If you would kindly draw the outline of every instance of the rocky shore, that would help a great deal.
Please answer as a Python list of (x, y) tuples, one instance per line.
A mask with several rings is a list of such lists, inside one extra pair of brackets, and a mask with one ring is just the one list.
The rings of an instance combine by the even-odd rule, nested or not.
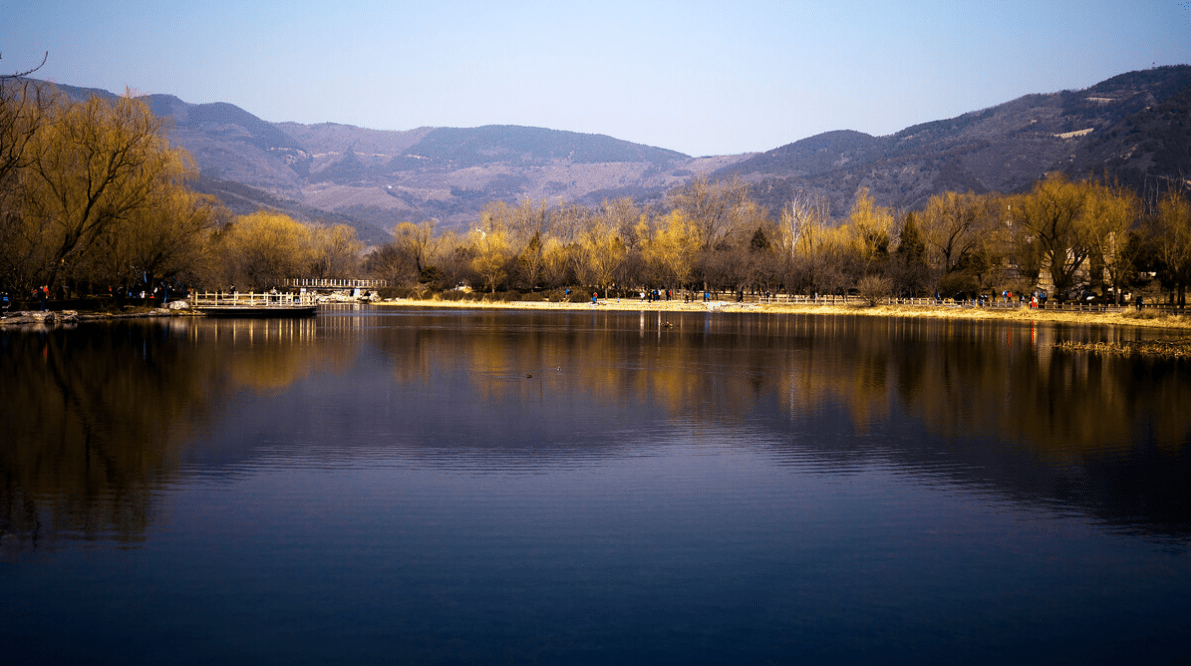
[(174, 316), (180, 314), (188, 314), (188, 310), (172, 310), (165, 307), (142, 311), (117, 313), (95, 312), (82, 313), (74, 310), (52, 311), (20, 311), (7, 313), (0, 317), (0, 326), (39, 325), (49, 326), (75, 324), (90, 321), (106, 321), (114, 319), (159, 317), (164, 316)]

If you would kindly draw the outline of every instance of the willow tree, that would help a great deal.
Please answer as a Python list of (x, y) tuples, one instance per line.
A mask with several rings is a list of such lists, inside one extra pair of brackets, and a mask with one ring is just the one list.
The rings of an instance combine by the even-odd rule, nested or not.
[[(42, 124), (53, 97), (47, 86), (30, 81), (19, 81), (0, 78), (0, 194), (15, 186), (13, 179), (18, 171), (28, 167), (35, 156), (27, 147)], [(4, 213), (6, 208), (0, 208), (0, 214)], [(6, 203), (0, 200), (0, 205)]]
[(867, 188), (861, 187), (857, 192), (854, 204), (847, 220), (846, 227), (851, 235), (854, 258), (857, 262), (855, 279), (869, 274), (883, 272), (889, 256), (889, 248), (892, 240), (895, 218), (892, 211), (888, 208), (876, 205)]
[(418, 224), (406, 221), (398, 224), (390, 230), (391, 241), (381, 245), (368, 255), (364, 263), (364, 269), (370, 274), (387, 280), (391, 286), (414, 286), (421, 283), (424, 276), (429, 275), (431, 257), (443, 239), (434, 235), (434, 222), (429, 221)]
[(131, 212), (117, 221), (108, 232), (99, 237), (91, 251), (72, 267), (82, 278), (127, 288), (157, 276), (179, 276), (185, 280), (205, 281), (205, 275), (211, 261), (209, 238), (226, 212), (213, 197), (196, 193), (184, 187), (161, 188), (153, 194), (148, 205)]
[(615, 227), (602, 222), (596, 222), (582, 233), (576, 245), (576, 262), (580, 272), (580, 276), (585, 285), (606, 289), (612, 282), (626, 254), (626, 249)]
[(35, 270), (45, 264), (41, 256), (43, 239), (26, 224), (22, 199), (22, 173), (37, 155), (27, 148), (43, 123), (52, 101), (48, 86), (0, 76), (0, 249), (0, 289), (28, 290), (34, 286), (40, 271)]
[(892, 281), (892, 288), (902, 295), (911, 296), (923, 295), (933, 283), (930, 268), (926, 260), (926, 247), (918, 227), (917, 218), (913, 213), (907, 213), (903, 220), (896, 248), (893, 254), (889, 276)]
[(1076, 286), (1077, 274), (1092, 251), (1087, 216), (1083, 214), (1087, 199), (1087, 188), (1080, 184), (1071, 182), (1063, 173), (1056, 172), (1037, 182), (1030, 193), (1018, 197), (1012, 208), (1013, 216), (1031, 241), (1036, 244), (1044, 264), (1049, 270), (1055, 290), (1061, 297)]
[[(1177, 293), (1177, 302), (1181, 305), (1186, 305), (1186, 290), (1191, 281), (1191, 202), (1182, 190), (1172, 189), (1165, 194), (1159, 203), (1157, 216), (1155, 217), (1152, 238), (1158, 259), (1162, 269), (1161, 274), (1164, 283)], [(1172, 292), (1172, 301), (1176, 300)]]
[(282, 285), (286, 279), (304, 277), (311, 264), (311, 228), (283, 214), (264, 210), (234, 219), (218, 236), (218, 247), (223, 263), (223, 281), (244, 288), (266, 289)]
[(480, 278), (488, 291), (494, 293), (497, 286), (506, 279), (508, 266), (513, 255), (510, 245), (508, 231), (502, 226), (492, 225), (487, 228), (476, 229), (472, 233), (472, 246), (475, 253), (470, 266)]
[(1103, 183), (1088, 183), (1084, 213), (1093, 274), (1105, 276), (1113, 291), (1116, 302), (1120, 305), (1123, 289), (1130, 283), (1141, 246), (1133, 230), (1140, 213), (1140, 203), (1135, 193), (1118, 186), (1113, 186)]
[(544, 241), (541, 253), (542, 257), (542, 275), (547, 284), (556, 287), (571, 283), (574, 274), (575, 258), (577, 251), (577, 243), (564, 244), (558, 237), (550, 236)]
[(987, 222), (991, 204), (991, 198), (969, 192), (965, 194), (948, 191), (931, 196), (921, 214), (916, 217), (927, 252), (927, 260), (942, 276), (951, 273), (968, 261), (968, 257), (979, 250), (981, 244), (987, 240)]
[(125, 97), (109, 102), (96, 96), (82, 102), (56, 102), (26, 148), (34, 157), (22, 172), (22, 216), (30, 239), (41, 244), (42, 277), (45, 283), (54, 285), (66, 263), (80, 260), (104, 234), (155, 202), (162, 190), (180, 185), (197, 171), (185, 151), (170, 147), (159, 120), (142, 100)]
[(673, 281), (674, 286), (683, 286), (689, 282), (694, 267), (695, 257), (701, 231), (681, 210), (674, 210), (650, 225), (644, 218), (638, 223), (637, 230), (643, 259), (653, 271), (655, 276), (664, 282)]
[(355, 228), (342, 224), (329, 225), (325, 224), (314, 224), (310, 226), (309, 269), (302, 277), (323, 278), (345, 278), (354, 277), (360, 267), (364, 244), (357, 239)]

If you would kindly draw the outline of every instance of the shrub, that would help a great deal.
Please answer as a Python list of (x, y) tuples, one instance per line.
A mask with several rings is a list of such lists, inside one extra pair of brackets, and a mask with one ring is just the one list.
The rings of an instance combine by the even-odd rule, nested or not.
[(468, 292), (457, 290), (448, 290), (434, 295), (434, 299), (443, 301), (454, 302), (468, 300), (472, 300), (472, 294)]
[(377, 290), (381, 298), (388, 299), (400, 298), (405, 299), (417, 299), (424, 298), (426, 294), (426, 289), (410, 286), (400, 286), (396, 287), (385, 287)]
[(858, 281), (857, 286), (858, 295), (865, 300), (869, 306), (875, 306), (892, 293), (893, 283), (891, 279), (882, 276), (870, 275), (862, 278)]
[(1122, 313), (1123, 317), (1132, 319), (1149, 320), (1158, 319), (1163, 316), (1161, 312), (1156, 310), (1148, 310), (1133, 308), (1131, 308)]

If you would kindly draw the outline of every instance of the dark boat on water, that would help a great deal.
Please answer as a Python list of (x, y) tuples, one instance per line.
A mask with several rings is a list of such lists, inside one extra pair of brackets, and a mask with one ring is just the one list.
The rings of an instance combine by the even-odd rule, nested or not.
[(299, 305), (279, 304), (277, 305), (232, 305), (202, 306), (195, 309), (207, 316), (225, 318), (292, 318), (313, 317), (317, 312), (317, 305)]

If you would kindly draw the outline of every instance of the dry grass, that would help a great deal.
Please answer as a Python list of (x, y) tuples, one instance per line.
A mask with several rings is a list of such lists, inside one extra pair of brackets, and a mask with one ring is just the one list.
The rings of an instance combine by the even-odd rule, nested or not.
[(424, 307), (474, 309), (563, 310), (589, 310), (595, 307), (605, 310), (694, 312), (753, 312), (791, 314), (820, 314), (965, 320), (995, 320), (1109, 325), (1154, 328), (1191, 329), (1191, 319), (1182, 316), (1162, 315), (1141, 318), (1127, 310), (1122, 312), (1097, 313), (1016, 308), (966, 308), (955, 306), (931, 306), (885, 305), (880, 306), (736, 303), (719, 301), (710, 303), (673, 301), (645, 302), (635, 299), (614, 299), (601, 299), (597, 307), (586, 303), (463, 301), (449, 301), (404, 299), (377, 303), (382, 306)]
[(1067, 341), (1055, 344), (1055, 348), (1074, 351), (1112, 355), (1138, 355), (1172, 357), (1191, 357), (1191, 338), (1173, 339), (1138, 341), (1093, 342), (1083, 343), (1071, 341)]

